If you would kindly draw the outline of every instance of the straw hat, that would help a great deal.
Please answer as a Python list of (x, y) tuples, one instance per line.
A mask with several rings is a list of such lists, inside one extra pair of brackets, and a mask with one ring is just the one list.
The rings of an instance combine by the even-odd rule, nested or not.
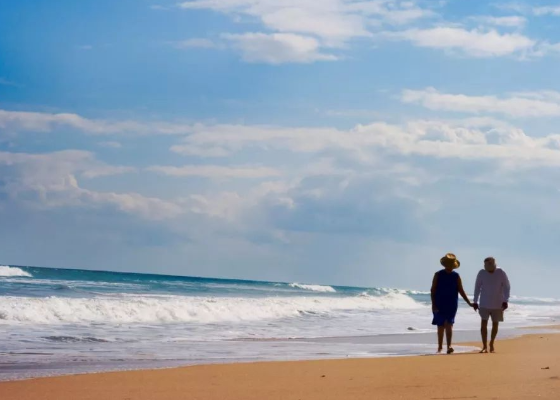
[(460, 267), (460, 263), (456, 256), (452, 253), (448, 253), (444, 256), (440, 260), (441, 265), (445, 267), (449, 265), (452, 265), (454, 270)]

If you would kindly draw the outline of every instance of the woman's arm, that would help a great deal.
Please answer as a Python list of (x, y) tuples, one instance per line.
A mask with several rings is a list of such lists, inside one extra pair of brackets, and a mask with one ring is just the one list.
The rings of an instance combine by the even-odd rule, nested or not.
[(438, 312), (438, 310), (435, 301), (435, 296), (437, 288), (438, 280), (438, 276), (437, 272), (434, 276), (431, 289), (431, 296), (432, 306), (432, 310), (434, 313)]
[(463, 287), (461, 278), (459, 276), (458, 281), (458, 287), (459, 293), (461, 296), (470, 307), (474, 307), (473, 303), (471, 303), (465, 292)]

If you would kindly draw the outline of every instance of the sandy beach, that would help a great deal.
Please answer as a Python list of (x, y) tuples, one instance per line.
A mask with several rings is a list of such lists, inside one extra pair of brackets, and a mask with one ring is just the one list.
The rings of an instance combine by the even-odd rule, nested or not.
[(560, 335), (548, 333), (528, 335), (498, 342), (496, 354), (480, 354), (476, 353), (434, 356), (283, 362), (268, 362), (239, 364), (194, 366), (170, 369), (104, 373), (44, 378), (0, 383), (0, 399), (5, 400), (174, 400), (178, 399), (209, 400), (277, 400), (376, 399), (431, 399), (560, 399)]

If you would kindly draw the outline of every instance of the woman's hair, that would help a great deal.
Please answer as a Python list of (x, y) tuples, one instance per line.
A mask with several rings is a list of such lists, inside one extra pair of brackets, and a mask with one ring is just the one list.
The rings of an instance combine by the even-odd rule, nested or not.
[(486, 263), (489, 262), (495, 263), (495, 258), (493, 257), (489, 257), (485, 258), (484, 262)]

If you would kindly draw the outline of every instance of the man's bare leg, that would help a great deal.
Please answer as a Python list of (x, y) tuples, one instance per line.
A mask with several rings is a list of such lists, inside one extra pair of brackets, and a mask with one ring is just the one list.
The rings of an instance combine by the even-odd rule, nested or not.
[(487, 330), (488, 324), (488, 320), (481, 320), (481, 334), (483, 346), (482, 351), (481, 349), (480, 353), (487, 353), (487, 342), (488, 328)]
[(438, 353), (441, 353), (443, 347), (443, 343), (444, 331), (445, 330), (444, 326), (438, 326), (438, 332), (437, 330), (438, 340)]
[(495, 352), (494, 345), (494, 343), (498, 333), (499, 323), (498, 321), (492, 321), (492, 328), (490, 346), (490, 352), (493, 353)]
[(453, 352), (454, 351), (452, 347), (451, 348), (452, 340), (452, 332), (453, 324), (450, 323), (446, 321), (445, 324), (446, 341), (447, 345), (447, 349), (448, 349), (447, 353), (449, 354)]

